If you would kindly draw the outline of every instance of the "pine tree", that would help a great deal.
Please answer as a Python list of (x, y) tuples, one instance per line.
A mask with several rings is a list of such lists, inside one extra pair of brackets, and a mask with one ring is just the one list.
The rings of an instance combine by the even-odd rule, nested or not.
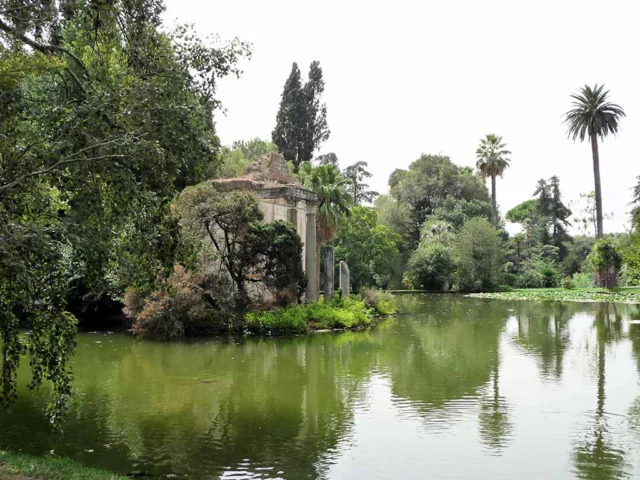
[(276, 126), (272, 134), (272, 139), (286, 159), (292, 161), (296, 167), (311, 160), (314, 152), (322, 143), (328, 139), (330, 132), (327, 125), (326, 114), (326, 105), (320, 101), (325, 85), (319, 62), (314, 60), (310, 65), (309, 79), (303, 87), (299, 68), (294, 62), (291, 73), (285, 84), (279, 111), (276, 120)]
[(347, 189), (353, 200), (353, 205), (359, 205), (363, 203), (372, 203), (379, 194), (378, 192), (369, 190), (368, 191), (369, 185), (363, 182), (365, 179), (373, 176), (367, 169), (368, 165), (367, 162), (359, 161), (348, 167), (343, 171), (342, 175), (349, 180), (349, 183)]

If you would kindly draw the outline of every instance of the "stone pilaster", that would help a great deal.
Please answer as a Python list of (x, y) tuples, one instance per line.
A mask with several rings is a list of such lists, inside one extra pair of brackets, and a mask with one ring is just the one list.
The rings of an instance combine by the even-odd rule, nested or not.
[(305, 250), (305, 265), (307, 278), (306, 301), (312, 302), (317, 300), (317, 286), (316, 279), (317, 275), (316, 266), (316, 207), (315, 202), (307, 202), (306, 211), (306, 227)]
[(326, 246), (324, 250), (325, 271), (324, 272), (324, 296), (326, 300), (332, 299), (334, 294), (335, 289), (334, 278), (335, 267), (334, 258), (334, 247), (330, 246)]

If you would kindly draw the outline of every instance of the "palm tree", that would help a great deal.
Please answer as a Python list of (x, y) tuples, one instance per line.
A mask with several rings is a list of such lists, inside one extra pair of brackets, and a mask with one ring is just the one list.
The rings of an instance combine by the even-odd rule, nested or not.
[(443, 245), (450, 245), (454, 238), (454, 230), (452, 225), (446, 221), (436, 220), (435, 221), (425, 222), (421, 230), (422, 239), (427, 241), (439, 243)]
[[(300, 173), (299, 177), (302, 183), (312, 189), (317, 196), (316, 244), (318, 265), (316, 271), (319, 275), (320, 254), (322, 245), (328, 241), (334, 238), (339, 224), (344, 217), (349, 215), (351, 203), (351, 197), (347, 190), (348, 180), (343, 177), (337, 167), (331, 164), (321, 165), (315, 168), (303, 163), (300, 168)], [(315, 282), (320, 282), (318, 277)]]
[(476, 167), (484, 179), (490, 176), (492, 189), (492, 223), (497, 226), (498, 222), (498, 217), (496, 197), (496, 177), (502, 175), (511, 162), (508, 156), (512, 153), (506, 149), (506, 144), (502, 143), (502, 137), (494, 134), (488, 134), (481, 141), (479, 146), (476, 151), (477, 162)]
[(603, 139), (610, 134), (617, 135), (619, 127), (619, 121), (626, 116), (624, 110), (619, 106), (608, 101), (609, 91), (603, 91), (604, 85), (598, 86), (597, 84), (592, 88), (586, 85), (576, 94), (572, 94), (573, 101), (571, 110), (566, 113), (565, 122), (568, 126), (568, 138), (584, 140), (588, 134), (591, 143), (595, 184), (596, 210), (596, 238), (603, 237), (603, 217), (598, 144), (597, 137)]
[(520, 267), (521, 257), (521, 245), (525, 242), (526, 238), (525, 234), (523, 233), (518, 233), (514, 236), (513, 240), (515, 244), (516, 248), (516, 268), (519, 272)]

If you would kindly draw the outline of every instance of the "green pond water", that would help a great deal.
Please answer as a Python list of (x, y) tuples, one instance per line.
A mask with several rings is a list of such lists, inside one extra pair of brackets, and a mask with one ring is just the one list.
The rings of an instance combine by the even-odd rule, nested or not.
[(640, 326), (639, 306), (606, 304), (507, 302), (450, 295), (415, 295), (402, 297), (403, 313), (369, 331), (274, 339), (224, 339), (168, 344), (134, 340), (129, 334), (81, 333), (74, 365), (76, 394), (61, 434), (49, 431), (44, 414), (48, 392), (21, 390), (19, 401), (10, 412), (0, 411), (0, 446), (29, 453), (65, 455), (83, 463), (122, 472), (147, 472), (153, 478), (224, 479), (404, 479), (408, 478), (449, 479), (603, 479), (640, 478)]

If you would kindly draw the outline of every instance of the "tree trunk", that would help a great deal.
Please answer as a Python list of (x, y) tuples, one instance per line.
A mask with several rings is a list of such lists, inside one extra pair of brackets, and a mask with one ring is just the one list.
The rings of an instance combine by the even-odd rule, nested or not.
[(599, 155), (597, 139), (597, 135), (593, 134), (590, 134), (593, 161), (593, 165), (595, 185), (596, 220), (596, 238), (601, 238), (603, 235), (603, 213), (602, 206), (601, 183), (599, 161)]
[(492, 196), (492, 221), (493, 225), (497, 227), (498, 223), (497, 203), (496, 200), (496, 176), (492, 176), (491, 178)]

